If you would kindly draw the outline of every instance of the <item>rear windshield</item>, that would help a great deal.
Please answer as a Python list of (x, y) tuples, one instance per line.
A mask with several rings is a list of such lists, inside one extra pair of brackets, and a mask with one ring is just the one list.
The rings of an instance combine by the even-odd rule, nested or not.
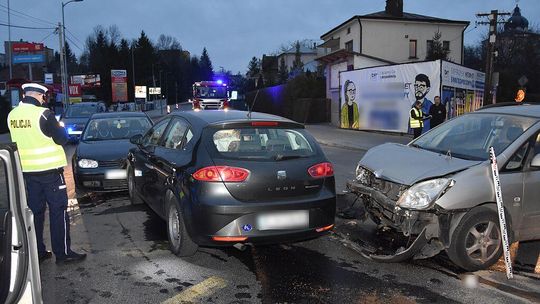
[(72, 118), (83, 117), (88, 117), (97, 112), (98, 108), (94, 105), (80, 105), (76, 106), (69, 106), (65, 116), (68, 117)]
[(253, 159), (282, 160), (306, 157), (316, 155), (317, 151), (308, 136), (305, 130), (301, 129), (271, 128), (236, 128), (232, 129), (213, 129), (212, 139), (211, 149), (216, 154), (223, 158), (242, 159)]

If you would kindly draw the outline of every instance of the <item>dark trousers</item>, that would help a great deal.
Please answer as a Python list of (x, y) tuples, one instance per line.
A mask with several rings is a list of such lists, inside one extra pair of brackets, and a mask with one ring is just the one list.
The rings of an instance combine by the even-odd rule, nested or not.
[(421, 135), (422, 134), (422, 130), (423, 128), (421, 127), (419, 128), (412, 128), (414, 136), (413, 139), (415, 139)]
[(46, 205), (48, 203), (49, 210), (50, 232), (51, 236), (52, 250), (56, 257), (61, 257), (67, 255), (71, 252), (70, 247), (70, 222), (67, 210), (68, 200), (65, 180), (62, 172), (49, 173), (37, 175), (25, 173), (24, 177), (26, 185), (28, 206), (32, 211), (34, 215), (34, 221), (37, 243), (38, 253), (42, 254), (47, 250), (43, 241), (43, 235)]

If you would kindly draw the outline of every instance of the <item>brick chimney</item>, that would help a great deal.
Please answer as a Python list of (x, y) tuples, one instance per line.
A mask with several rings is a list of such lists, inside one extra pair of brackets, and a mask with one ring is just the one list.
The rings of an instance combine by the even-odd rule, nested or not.
[(403, 17), (403, 0), (387, 0), (386, 3), (385, 12), (390, 15), (396, 17)]

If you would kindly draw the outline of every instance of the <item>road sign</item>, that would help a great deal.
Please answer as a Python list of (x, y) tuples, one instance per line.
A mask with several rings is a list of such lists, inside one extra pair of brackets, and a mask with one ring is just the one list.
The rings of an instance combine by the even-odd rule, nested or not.
[(141, 98), (146, 99), (147, 97), (147, 87), (145, 86), (135, 86), (135, 98)]
[(68, 86), (69, 92), (69, 96), (75, 97), (79, 97), (83, 95), (82, 94), (81, 85), (79, 84), (69, 84), (69, 88)]
[(159, 87), (150, 87), (149, 90), (149, 94), (152, 95), (160, 95), (161, 93), (161, 88)]
[(43, 43), (36, 43), (18, 42), (14, 42), (10, 45), (12, 45), (12, 49), (14, 53), (19, 52), (39, 52), (44, 50), (44, 46)]
[(13, 58), (13, 64), (28, 63), (40, 63), (45, 61), (44, 59), (44, 55), (42, 54), (26, 54), (22, 55), (14, 55)]
[(44, 83), (47, 84), (53, 84), (53, 73), (44, 73)]

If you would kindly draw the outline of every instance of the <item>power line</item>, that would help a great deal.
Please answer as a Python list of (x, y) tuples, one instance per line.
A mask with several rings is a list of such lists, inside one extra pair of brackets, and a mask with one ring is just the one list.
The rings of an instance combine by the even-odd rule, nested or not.
[(79, 39), (70, 31), (68, 31), (70, 30), (66, 28), (66, 30), (72, 37), (73, 38), (77, 41), (82, 44), (84, 44), (84, 42), (83, 42)]
[(81, 47), (68, 37), (66, 35), (66, 38), (71, 44), (77, 48), (82, 52), (84, 52), (84, 51)]
[[(11, 8), (10, 9), (10, 13), (15, 13), (14, 15), (18, 17), (23, 18), (23, 17), (16, 15), (21, 15), (25, 17), (30, 18), (49, 25), (55, 25), (52, 22), (42, 19), (29, 15), (23, 12), (18, 11)], [(6, 9), (8, 8), (7, 6), (0, 4), (0, 7), (2, 7)], [(35, 20), (34, 22), (36, 22)]]
[(40, 30), (46, 30), (57, 29), (54, 27), (31, 27), (27, 26), (13, 25), (14, 24), (9, 25), (6, 23), (0, 23), (0, 26), (3, 26), (17, 28), (25, 29)]
[(52, 35), (57, 33), (56, 29), (55, 31), (54, 31), (50, 33), (42, 39), (41, 38), (40, 42), (43, 42)]

